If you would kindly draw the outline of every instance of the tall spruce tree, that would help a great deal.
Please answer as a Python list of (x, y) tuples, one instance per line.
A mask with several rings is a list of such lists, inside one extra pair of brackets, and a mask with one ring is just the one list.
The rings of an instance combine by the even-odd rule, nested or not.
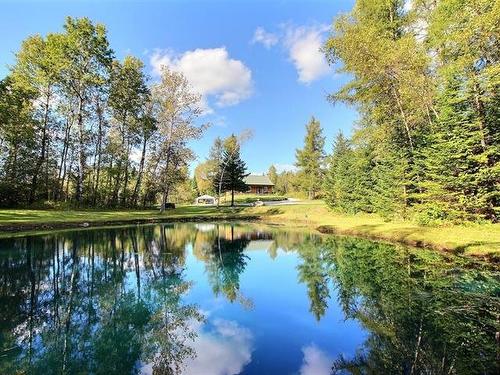
[(214, 176), (213, 182), (214, 190), (220, 193), (230, 191), (231, 193), (231, 206), (234, 206), (234, 192), (243, 192), (247, 190), (247, 187), (244, 180), (249, 174), (245, 172), (247, 170), (245, 162), (241, 159), (240, 154), (239, 146), (237, 143), (232, 147), (226, 147), (223, 153), (223, 157), (216, 174)]
[(301, 184), (302, 188), (308, 195), (309, 199), (314, 199), (317, 193), (321, 190), (323, 173), (325, 157), (324, 146), (325, 139), (322, 133), (322, 129), (319, 121), (312, 117), (310, 121), (306, 126), (306, 135), (304, 141), (304, 148), (296, 150), (296, 165), (299, 169)]
[(429, 45), (436, 53), (436, 73), (441, 89), (436, 98), (436, 110), (438, 116), (426, 141), (421, 158), (425, 173), (421, 186), (422, 194), (418, 209), (424, 221), (445, 219), (460, 220), (488, 219), (496, 222), (500, 214), (500, 51), (498, 47), (498, 26), (500, 22), (500, 7), (498, 3), (485, 0), (471, 2), (460, 0), (443, 0), (435, 7), (429, 26)]
[(332, 208), (339, 211), (349, 213), (356, 213), (360, 211), (371, 212), (372, 206), (370, 190), (372, 186), (371, 176), (372, 164), (371, 155), (369, 151), (366, 147), (355, 147), (340, 131), (334, 140), (333, 153), (329, 159), (329, 163), (327, 171), (325, 175), (324, 190), (326, 203)]
[(343, 196), (346, 194), (348, 186), (344, 185), (350, 173), (350, 159), (352, 155), (351, 145), (348, 139), (344, 136), (342, 132), (339, 132), (336, 137), (333, 143), (333, 153), (329, 157), (328, 169), (325, 175), (325, 185), (324, 183), (325, 201), (330, 207), (338, 209), (342, 206)]

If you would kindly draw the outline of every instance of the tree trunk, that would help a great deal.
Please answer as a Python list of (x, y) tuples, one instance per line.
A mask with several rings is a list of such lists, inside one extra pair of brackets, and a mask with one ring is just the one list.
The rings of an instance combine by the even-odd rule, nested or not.
[(121, 169), (122, 163), (120, 160), (117, 164), (117, 169), (118, 173), (115, 180), (115, 184), (113, 192), (112, 201), (112, 205), (116, 206), (118, 204), (119, 198), (120, 179), (121, 175)]
[(144, 167), (146, 150), (147, 142), (147, 138), (144, 134), (143, 143), (143, 144), (140, 163), (137, 180), (135, 185), (133, 194), (132, 199), (132, 205), (135, 206), (137, 205), (138, 197), (140, 186), (142, 182), (142, 178)]
[(231, 207), (234, 207), (234, 189), (232, 189), (231, 192)]
[(130, 147), (130, 143), (129, 141), (126, 150), (125, 169), (124, 181), (122, 193), (122, 205), (124, 206), (126, 205), (127, 195), (127, 188), (129, 176), (128, 165), (129, 167), (129, 161)]
[(96, 148), (96, 153), (97, 161), (95, 171), (95, 179), (93, 189), (93, 205), (95, 206), (97, 201), (97, 197), (99, 186), (100, 173), (101, 161), (101, 152), (103, 132), (103, 127), (102, 112), (101, 108), (99, 104), (99, 99), (96, 102), (97, 107), (98, 121), (98, 138)]
[(84, 131), (83, 116), (83, 98), (81, 97), (79, 98), (78, 113), (78, 119), (79, 141), (79, 148), (78, 152), (79, 164), (77, 177), (76, 196), (76, 200), (79, 205), (82, 201), (83, 193), (84, 171), (86, 162), (85, 157)]
[(163, 192), (162, 198), (162, 202), (160, 210), (160, 213), (164, 213), (166, 204), (168, 199), (169, 191), (169, 187), (167, 187)]
[(58, 183), (58, 190), (56, 194), (56, 199), (61, 199), (64, 189), (64, 183), (66, 171), (66, 165), (67, 155), (69, 147), (69, 140), (71, 127), (71, 123), (69, 119), (66, 119), (66, 126), (64, 132), (65, 135), (63, 143), (63, 149), (61, 153), (61, 160), (59, 168), (58, 177), (57, 179)]
[(66, 200), (68, 196), (69, 198), (69, 182), (71, 175), (73, 167), (74, 159), (74, 153), (75, 151), (73, 147), (71, 151), (71, 152), (69, 168), (69, 172), (70, 176), (68, 176), (66, 183), (66, 191), (65, 196), (66, 194)]
[[(34, 202), (36, 194), (37, 188), (38, 176), (45, 159), (47, 139), (48, 127), (49, 108), (50, 96), (50, 91), (46, 94), (46, 99), (44, 107), (44, 117), (42, 130), (41, 149), (39, 157), (36, 164), (34, 173), (33, 173), (30, 192), (29, 199), (30, 204)], [(48, 189), (48, 185), (44, 188)]]
[(403, 122), (407, 135), (411, 152), (412, 152), (413, 155), (414, 149), (413, 140), (411, 134), (410, 127), (405, 113), (399, 96), (399, 92), (393, 87), (393, 93), (397, 103)]
[(479, 125), (481, 137), (481, 147), (485, 152), (488, 146), (488, 142), (486, 136), (486, 119), (484, 105), (480, 97), (480, 88), (478, 83), (474, 79), (474, 106), (478, 116), (479, 120)]

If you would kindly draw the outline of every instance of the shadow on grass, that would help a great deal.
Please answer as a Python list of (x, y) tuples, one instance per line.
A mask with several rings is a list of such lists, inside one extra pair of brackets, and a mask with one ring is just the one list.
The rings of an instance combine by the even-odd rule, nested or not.
[(283, 214), (283, 210), (275, 207), (276, 208), (271, 208), (267, 210), (264, 214), (265, 215), (269, 216)]
[[(489, 241), (475, 241), (462, 245), (456, 246), (454, 250), (454, 253), (459, 254), (465, 253), (466, 251), (472, 247), (480, 246), (483, 247), (500, 247), (500, 242), (496, 242), (492, 241), (488, 242)], [(500, 255), (497, 256), (500, 257)]]

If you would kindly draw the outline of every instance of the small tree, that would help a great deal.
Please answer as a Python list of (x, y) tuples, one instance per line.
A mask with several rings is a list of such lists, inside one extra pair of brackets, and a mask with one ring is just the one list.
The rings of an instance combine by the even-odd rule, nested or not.
[(220, 165), (213, 181), (215, 190), (219, 192), (219, 197), (221, 192), (231, 191), (231, 207), (234, 206), (234, 191), (241, 192), (246, 191), (247, 187), (244, 180), (249, 175), (246, 171), (246, 165), (240, 156), (239, 146), (236, 144), (234, 148), (226, 148), (223, 153), (222, 164)]

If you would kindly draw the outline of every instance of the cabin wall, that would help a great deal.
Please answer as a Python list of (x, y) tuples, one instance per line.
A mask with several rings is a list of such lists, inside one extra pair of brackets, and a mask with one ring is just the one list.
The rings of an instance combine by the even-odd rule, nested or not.
[(259, 195), (264, 194), (272, 194), (273, 192), (273, 186), (252, 185), (251, 185), (249, 185), (249, 188), (248, 193)]

